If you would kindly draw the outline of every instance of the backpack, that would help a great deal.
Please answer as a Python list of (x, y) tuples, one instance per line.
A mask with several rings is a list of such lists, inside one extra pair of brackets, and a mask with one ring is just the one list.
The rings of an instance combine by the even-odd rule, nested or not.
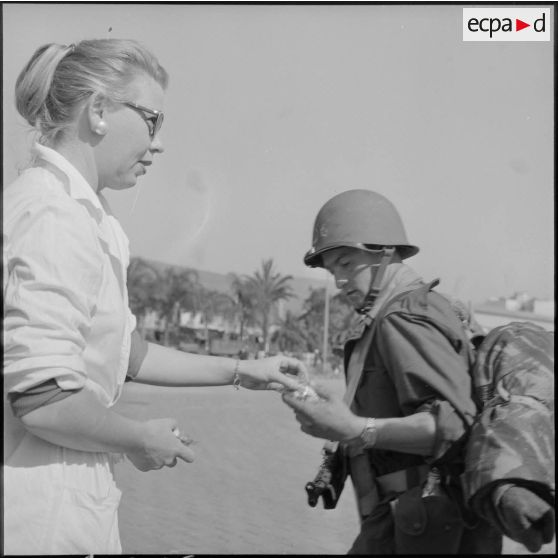
[(507, 482), (527, 488), (554, 507), (555, 478), (554, 480), (554, 333), (528, 322), (512, 322), (492, 329), (484, 338), (476, 338), (476, 357), (471, 374), (479, 412), (471, 429), (465, 452), (465, 470), (461, 478), (466, 504), (479, 514), (483, 508), (483, 499), (488, 497), (497, 484)]
[[(497, 485), (506, 482), (529, 489), (554, 508), (555, 487), (554, 430), (554, 333), (530, 322), (513, 322), (494, 328), (486, 334), (470, 310), (460, 301), (446, 294), (437, 292), (448, 301), (461, 323), (474, 355), (474, 362), (469, 371), (472, 381), (473, 395), (478, 411), (470, 431), (465, 450), (465, 470), (460, 477), (466, 506), (482, 516), (485, 502)], [(438, 284), (437, 280), (428, 285), (430, 289)]]
[[(482, 500), (490, 496), (493, 486), (505, 480), (529, 488), (554, 507), (554, 373), (553, 369), (554, 333), (528, 322), (514, 322), (494, 328), (486, 335), (467, 308), (459, 301), (445, 294), (438, 293), (446, 299), (460, 320), (475, 354), (474, 363), (470, 371), (478, 413), (471, 429), (465, 452), (465, 470), (461, 477), (465, 505), (482, 516)], [(321, 495), (326, 509), (335, 508), (344, 484), (347, 471), (337, 451), (328, 451), (325, 445), (323, 462), (315, 479), (306, 485), (309, 505), (314, 507)], [(429, 289), (438, 283), (433, 281)]]
[[(464, 472), (460, 475), (465, 506), (486, 518), (487, 502), (498, 485), (508, 483), (528, 489), (548, 503), (551, 507), (555, 508), (554, 387), (554, 333), (530, 322), (513, 322), (496, 327), (485, 334), (472, 313), (461, 301), (445, 294), (438, 293), (446, 299), (461, 322), (474, 355), (474, 361), (469, 371), (478, 412), (472, 425), (465, 448)], [(430, 289), (439, 283), (435, 281), (428, 285)]]

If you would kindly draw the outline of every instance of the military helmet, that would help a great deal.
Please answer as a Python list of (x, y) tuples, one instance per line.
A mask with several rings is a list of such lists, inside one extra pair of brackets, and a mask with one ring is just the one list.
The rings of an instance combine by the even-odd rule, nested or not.
[(395, 247), (403, 260), (418, 253), (419, 248), (408, 243), (402, 221), (395, 207), (387, 198), (373, 191), (361, 189), (354, 189), (340, 193), (329, 200), (320, 210), (314, 222), (312, 248), (304, 255), (304, 263), (311, 267), (323, 267), (321, 255), (326, 251), (339, 247), (353, 247), (365, 250), (368, 246), (378, 247), (388, 246)]

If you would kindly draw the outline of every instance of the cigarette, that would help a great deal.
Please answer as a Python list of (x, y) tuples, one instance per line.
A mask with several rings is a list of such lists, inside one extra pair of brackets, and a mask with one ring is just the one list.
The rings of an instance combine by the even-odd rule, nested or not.
[(304, 400), (304, 401), (308, 400), (315, 401), (319, 399), (318, 395), (313, 388), (308, 385), (304, 385), (294, 390), (287, 390), (293, 393), (294, 397), (299, 400)]

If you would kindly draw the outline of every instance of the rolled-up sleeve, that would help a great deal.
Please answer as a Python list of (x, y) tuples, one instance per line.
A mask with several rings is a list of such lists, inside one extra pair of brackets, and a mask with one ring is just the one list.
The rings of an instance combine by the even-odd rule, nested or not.
[(426, 316), (396, 312), (391, 314), (384, 319), (378, 329), (380, 353), (395, 386), (400, 407), (405, 415), (426, 411), (431, 412), (436, 422), (436, 437), (433, 458), (438, 459), (448, 452), (455, 443), (463, 439), (477, 411), (471, 397), (471, 381), (468, 370), (466, 358), (461, 354), (458, 340), (448, 338), (441, 327)]
[(93, 221), (84, 208), (73, 200), (60, 197), (50, 199), (46, 196), (27, 207), (18, 217), (11, 216), (10, 236), (7, 240), (4, 301), (4, 383), (6, 392), (23, 392), (53, 378), (61, 389), (78, 389), (83, 387), (87, 374), (83, 358), (83, 353), (102, 278), (102, 260)]

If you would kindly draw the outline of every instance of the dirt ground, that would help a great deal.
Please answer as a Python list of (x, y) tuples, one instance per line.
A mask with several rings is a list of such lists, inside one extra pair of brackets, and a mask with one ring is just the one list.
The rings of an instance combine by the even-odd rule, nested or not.
[[(336, 509), (311, 508), (306, 504), (305, 483), (313, 478), (319, 465), (322, 442), (301, 432), (292, 412), (274, 392), (235, 391), (232, 387), (171, 389), (129, 384), (117, 408), (124, 414), (141, 419), (171, 417), (178, 419), (180, 430), (195, 440), (196, 461), (191, 464), (181, 462), (175, 467), (144, 473), (138, 471), (127, 461), (116, 465), (117, 482), (123, 492), (120, 514), (120, 526), (124, 554), (345, 554), (357, 533), (357, 514), (352, 487), (348, 484)], [(522, 545), (506, 540), (504, 550), (510, 554), (530, 554)], [(555, 554), (554, 542), (542, 549), (540, 554)], [(333, 384), (343, 390), (342, 383), (336, 379)]]

